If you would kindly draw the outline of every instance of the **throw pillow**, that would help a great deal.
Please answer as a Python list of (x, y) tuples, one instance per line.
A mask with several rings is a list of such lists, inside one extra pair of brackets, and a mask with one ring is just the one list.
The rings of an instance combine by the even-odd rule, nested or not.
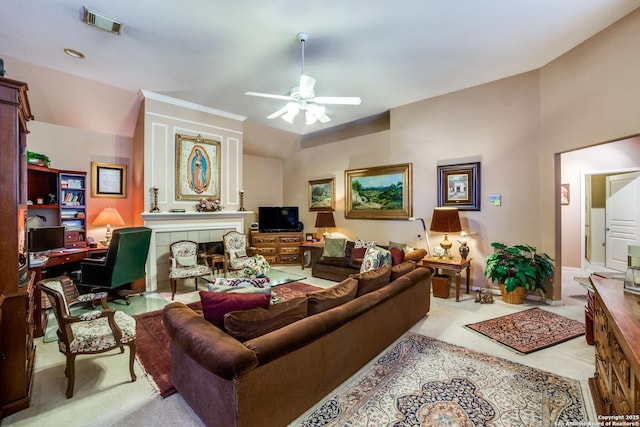
[(241, 249), (233, 250), (230, 251), (232, 258), (238, 258), (247, 257), (246, 247)]
[(197, 260), (196, 255), (191, 255), (189, 256), (176, 256), (176, 260), (179, 265), (185, 267), (194, 266), (197, 264)]
[(213, 284), (208, 284), (207, 287), (208, 291), (212, 292), (229, 293), (257, 294), (271, 294), (271, 287), (238, 286), (232, 286)]
[(329, 257), (344, 257), (345, 255), (346, 239), (342, 238), (326, 238), (325, 240), (323, 254), (322, 256)]
[(358, 237), (355, 240), (354, 248), (371, 248), (375, 246), (376, 245), (376, 241), (367, 241), (363, 240)]
[(377, 246), (374, 248), (380, 252), (379, 257), (379, 265), (392, 265), (392, 263), (391, 252), (388, 250)]
[(270, 280), (267, 276), (263, 278), (217, 278), (214, 284), (217, 285), (229, 286), (238, 287), (254, 287), (261, 288), (270, 287)]
[(351, 251), (351, 261), (362, 260), (363, 260), (364, 257), (367, 250), (367, 248), (356, 248), (354, 247)]
[(258, 307), (268, 307), (271, 299), (269, 294), (241, 294), (223, 293), (204, 291), (199, 291), (204, 317), (207, 320), (218, 324), (223, 321), (224, 315), (232, 311), (252, 309)]
[(397, 265), (396, 265), (391, 268), (390, 281), (392, 281), (412, 271), (416, 268), (416, 261), (406, 261)]
[(407, 260), (419, 261), (427, 255), (427, 251), (425, 249), (419, 248), (421, 249), (415, 249), (409, 253), (405, 253), (405, 255), (404, 259)]
[(315, 291), (307, 294), (308, 304), (308, 316), (319, 313), (338, 306), (354, 299), (357, 291), (358, 281), (352, 278), (348, 278), (334, 286), (326, 289)]
[(241, 341), (245, 341), (268, 333), (302, 319), (307, 316), (308, 305), (306, 297), (300, 297), (277, 304), (272, 305), (267, 308), (260, 307), (249, 310), (235, 311), (228, 313), (224, 316), (224, 328), (228, 334)]
[(374, 269), (380, 267), (380, 251), (375, 249), (369, 248), (366, 252), (362, 262), (360, 272), (363, 273)]
[(392, 261), (392, 266), (394, 266), (400, 264), (404, 261), (405, 257), (405, 254), (403, 250), (399, 248), (395, 247), (391, 247), (390, 250)]
[(391, 266), (386, 265), (376, 269), (362, 273), (356, 274), (349, 276), (359, 281), (358, 282), (358, 287), (356, 297), (358, 297), (362, 295), (376, 290), (389, 283), (391, 270)]

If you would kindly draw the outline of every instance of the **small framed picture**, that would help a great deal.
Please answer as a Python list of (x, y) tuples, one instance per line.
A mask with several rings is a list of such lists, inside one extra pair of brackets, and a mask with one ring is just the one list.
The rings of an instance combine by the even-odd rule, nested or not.
[(335, 210), (335, 178), (331, 178), (327, 179), (309, 181), (309, 188), (308, 192), (309, 196), (309, 211), (318, 211)]
[(438, 206), (455, 207), (461, 210), (476, 211), (480, 211), (480, 162), (472, 163), (437, 166), (438, 174)]
[(91, 183), (92, 197), (127, 198), (127, 165), (114, 164), (97, 162), (91, 162), (92, 169)]
[(564, 183), (566, 184), (561, 184), (560, 188), (561, 202), (562, 205), (569, 205), (570, 203), (570, 184), (568, 183)]
[(306, 233), (306, 237), (305, 240), (309, 242), (312, 242), (314, 239), (313, 233)]

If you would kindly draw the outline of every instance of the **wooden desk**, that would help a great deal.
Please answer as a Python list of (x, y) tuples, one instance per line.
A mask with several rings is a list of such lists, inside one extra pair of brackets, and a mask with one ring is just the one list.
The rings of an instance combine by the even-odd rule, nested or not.
[(301, 257), (301, 267), (303, 271), (305, 267), (305, 252), (313, 250), (313, 248), (323, 248), (325, 243), (321, 242), (313, 242), (307, 241), (309, 242), (304, 242), (300, 245)]
[[(65, 267), (69, 269), (75, 264), (79, 264), (82, 259), (90, 257), (102, 256), (106, 254), (107, 248), (80, 248), (78, 249), (68, 250), (49, 254), (46, 262), (40, 265), (34, 266), (30, 266), (30, 271), (35, 273), (34, 282), (36, 284), (43, 279), (60, 275), (64, 271)], [(42, 295), (38, 286), (34, 287), (34, 337), (43, 337), (47, 322), (47, 313), (42, 308)], [(48, 274), (48, 269), (52, 269), (55, 274)]]
[(470, 290), (470, 271), (471, 259), (462, 260), (461, 258), (448, 259), (436, 257), (431, 257), (427, 256), (418, 262), (418, 266), (430, 267), (434, 269), (436, 274), (438, 274), (438, 269), (451, 270), (455, 271), (456, 281), (456, 302), (459, 302), (460, 288), (460, 277), (461, 271), (466, 269), (466, 293), (469, 294)]

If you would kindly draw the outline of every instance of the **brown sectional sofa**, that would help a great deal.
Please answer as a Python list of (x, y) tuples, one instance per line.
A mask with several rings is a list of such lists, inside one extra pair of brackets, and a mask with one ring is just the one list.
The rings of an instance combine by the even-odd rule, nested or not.
[[(294, 420), (371, 360), (428, 313), (430, 306), (431, 269), (409, 267), (406, 263), (393, 268), (390, 281), (376, 289), (361, 295), (373, 282), (358, 281), (358, 293), (354, 299), (244, 342), (236, 339), (211, 323), (182, 303), (176, 302), (167, 305), (164, 310), (164, 323), (171, 338), (171, 373), (174, 386), (207, 426), (283, 426)], [(305, 304), (314, 298), (307, 296)]]

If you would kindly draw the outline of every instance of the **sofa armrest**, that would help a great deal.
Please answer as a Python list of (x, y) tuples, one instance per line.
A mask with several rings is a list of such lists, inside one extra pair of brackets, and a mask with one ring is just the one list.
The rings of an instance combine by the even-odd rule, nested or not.
[(324, 246), (314, 246), (310, 248), (311, 261), (310, 265), (313, 270), (313, 268), (317, 260), (321, 258), (324, 250)]
[(174, 302), (167, 305), (163, 310), (163, 318), (164, 324), (172, 341), (172, 345), (177, 345), (181, 350), (204, 368), (218, 376), (227, 380), (233, 380), (258, 365), (258, 359), (255, 353), (247, 348), (241, 343), (216, 327), (183, 303)]

